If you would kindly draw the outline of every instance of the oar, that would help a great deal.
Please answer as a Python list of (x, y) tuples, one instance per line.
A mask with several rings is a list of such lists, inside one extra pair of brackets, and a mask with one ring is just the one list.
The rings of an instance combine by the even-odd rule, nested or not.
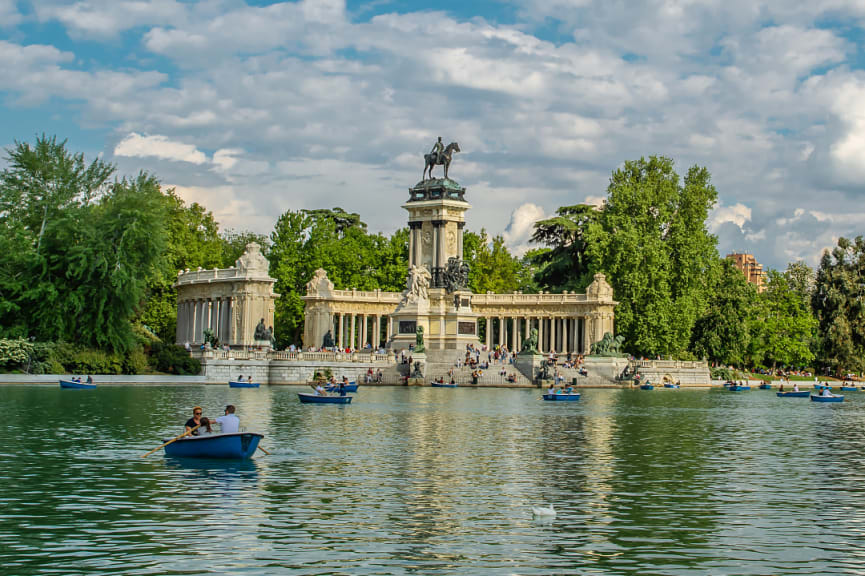
[(195, 430), (201, 426), (200, 424), (194, 427), (188, 431), (172, 439), (153, 449), (146, 453), (141, 456), (143, 458), (162, 448), (167, 445), (172, 443), (188, 435), (192, 434)]
[(258, 449), (262, 451), (267, 455), (268, 455), (272, 454), (259, 445), (258, 448)]

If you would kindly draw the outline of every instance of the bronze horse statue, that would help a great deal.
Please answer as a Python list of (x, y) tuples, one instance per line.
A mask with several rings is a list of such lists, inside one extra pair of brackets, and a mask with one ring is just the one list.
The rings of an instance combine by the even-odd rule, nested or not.
[(446, 146), (441, 155), (442, 160), (438, 162), (435, 154), (430, 153), (424, 154), (425, 164), (424, 172), (421, 180), (426, 180), (427, 170), (429, 171), (429, 178), (432, 179), (432, 168), (436, 165), (443, 165), (444, 169), (444, 178), (447, 179), (449, 166), (451, 162), (453, 153), (461, 151), (457, 142), (452, 142)]

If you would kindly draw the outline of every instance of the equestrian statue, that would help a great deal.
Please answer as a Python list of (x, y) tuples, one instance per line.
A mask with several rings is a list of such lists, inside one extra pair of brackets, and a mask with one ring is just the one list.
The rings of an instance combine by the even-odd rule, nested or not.
[(429, 180), (433, 178), (431, 173), (434, 166), (438, 165), (442, 165), (444, 169), (444, 178), (447, 179), (448, 175), (449, 166), (452, 160), (453, 153), (461, 151), (458, 142), (452, 142), (445, 147), (440, 136), (437, 141), (434, 145), (430, 153), (424, 155), (425, 163), (424, 171), (422, 176), (422, 180), (426, 180), (427, 172), (429, 175)]

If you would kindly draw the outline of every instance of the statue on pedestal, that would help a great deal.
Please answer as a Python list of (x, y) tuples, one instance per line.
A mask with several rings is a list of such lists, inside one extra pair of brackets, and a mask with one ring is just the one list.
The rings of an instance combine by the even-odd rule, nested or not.
[(323, 339), (323, 348), (333, 348), (334, 346), (334, 341), (330, 330), (328, 330)]
[(424, 171), (422, 176), (422, 180), (426, 180), (427, 173), (429, 173), (429, 179), (433, 178), (431, 172), (433, 167), (441, 164), (444, 168), (444, 179), (448, 179), (448, 174), (449, 166), (452, 160), (453, 153), (461, 151), (457, 142), (453, 142), (444, 147), (440, 136), (434, 145), (430, 153), (424, 155), (425, 163)]
[(416, 342), (413, 351), (416, 353), (421, 353), (425, 352), (424, 339), (424, 331), (423, 326), (417, 326), (416, 331)]
[(255, 329), (254, 334), (254, 340), (270, 340), (270, 335), (264, 321), (264, 318), (262, 318), (258, 324)]
[(536, 328), (532, 328), (530, 332), (528, 337), (523, 341), (521, 350), (520, 354), (531, 355), (537, 355), (541, 353), (537, 350), (538, 340), (538, 332)]
[(409, 302), (413, 303), (419, 300), (425, 300), (429, 299), (428, 290), (431, 280), (431, 274), (425, 265), (420, 266), (412, 265), (409, 272), (406, 282), (407, 286), (407, 291), (405, 299)]

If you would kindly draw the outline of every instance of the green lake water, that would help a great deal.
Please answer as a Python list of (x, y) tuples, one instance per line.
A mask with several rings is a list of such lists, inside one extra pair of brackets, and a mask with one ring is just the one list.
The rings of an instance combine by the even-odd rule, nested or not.
[[(773, 392), (585, 390), (580, 403), (542, 403), (539, 390), (363, 388), (350, 406), (299, 405), (295, 388), (230, 389), (226, 386), (102, 387), (93, 391), (60, 390), (58, 386), (0, 386), (0, 574), (262, 574), (501, 574), (641, 574), (865, 574), (865, 392), (848, 393), (844, 404), (815, 404), (806, 399), (778, 399)], [(243, 463), (166, 459), (161, 450), (143, 460), (140, 455), (180, 432), (195, 403), (215, 417), (226, 403), (234, 403), (245, 428), (266, 434), (261, 445), (272, 453)], [(534, 520), (530, 507), (553, 503), (558, 513), (554, 519)]]

